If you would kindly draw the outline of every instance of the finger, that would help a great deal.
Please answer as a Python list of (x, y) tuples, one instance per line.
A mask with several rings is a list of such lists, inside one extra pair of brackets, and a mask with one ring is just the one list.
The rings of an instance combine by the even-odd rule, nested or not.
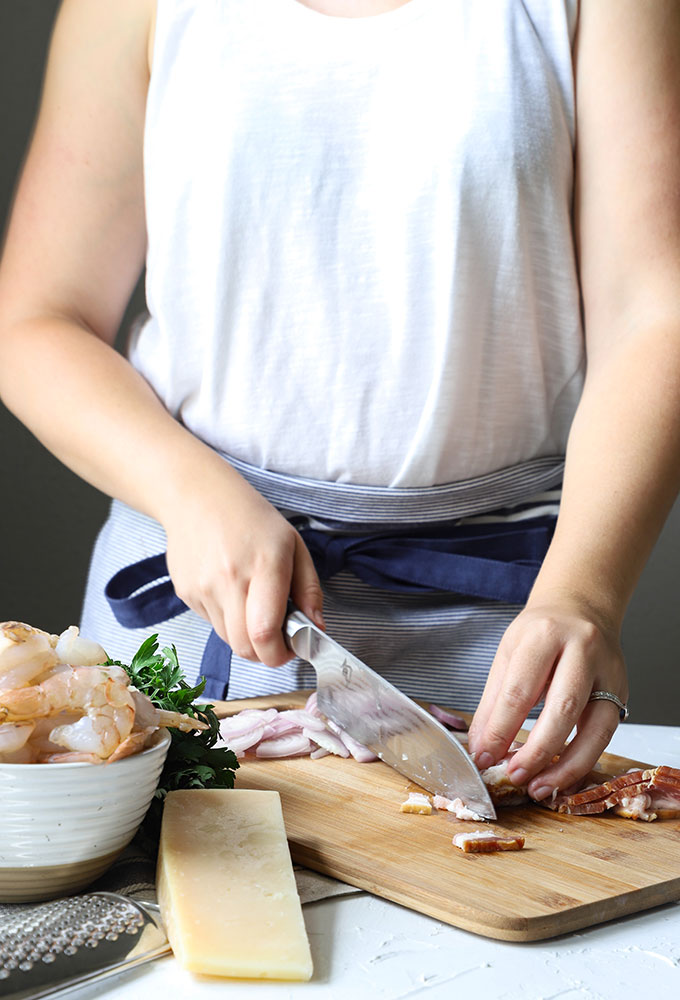
[(545, 704), (525, 744), (512, 758), (508, 766), (508, 776), (516, 785), (524, 785), (550, 765), (555, 755), (564, 752), (564, 745), (586, 706), (592, 685), (592, 676), (585, 663), (581, 650), (567, 645), (556, 665), (545, 699)]
[(255, 652), (256, 659), (268, 666), (273, 667), (281, 666), (292, 658), (293, 654), (285, 642), (282, 628), (291, 586), (292, 562), (285, 559), (276, 568), (270, 567), (257, 573), (250, 581), (245, 608), (245, 619), (248, 636)]
[(544, 629), (541, 635), (535, 628), (520, 641), (510, 657), (498, 692), (482, 733), (478, 736), (475, 762), (482, 769), (492, 765), (504, 756), (528, 714), (539, 698), (562, 650), (558, 637), (549, 629)]
[(470, 724), (468, 732), (468, 747), (471, 754), (475, 757), (479, 750), (479, 742), (491, 715), (496, 700), (500, 693), (503, 678), (509, 658), (509, 653), (505, 651), (501, 642), (491, 667), (482, 696)]
[(325, 630), (325, 625), (322, 608), (323, 604), (323, 594), (317, 573), (311, 556), (302, 538), (297, 535), (291, 586), (291, 598), (298, 608), (320, 627)]
[(576, 735), (561, 755), (559, 760), (534, 777), (528, 787), (529, 794), (538, 801), (547, 797), (556, 789), (566, 790), (580, 781), (591, 770), (606, 748), (619, 725), (618, 708), (610, 702), (594, 702), (586, 705), (581, 717)]
[(213, 605), (214, 620), (218, 620), (221, 614), (224, 624), (224, 628), (226, 635), (226, 640), (235, 655), (246, 660), (256, 661), (258, 658), (250, 638), (246, 621), (246, 598), (247, 594), (245, 586), (232, 587), (222, 600)]

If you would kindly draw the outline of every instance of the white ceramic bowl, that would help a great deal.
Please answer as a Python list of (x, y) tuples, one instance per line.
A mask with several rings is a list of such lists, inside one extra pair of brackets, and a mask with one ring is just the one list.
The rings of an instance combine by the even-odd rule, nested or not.
[(109, 764), (66, 763), (60, 764), (0, 764), (0, 902), (23, 902), (47, 899), (79, 891), (103, 873), (134, 836), (153, 798), (171, 740), (168, 730), (160, 729), (153, 745), (140, 753)]

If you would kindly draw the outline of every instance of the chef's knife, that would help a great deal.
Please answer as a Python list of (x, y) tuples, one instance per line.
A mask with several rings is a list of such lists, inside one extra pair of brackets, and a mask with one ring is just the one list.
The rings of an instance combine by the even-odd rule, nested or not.
[(383, 761), (428, 791), (452, 799), (459, 797), (469, 808), (487, 819), (496, 819), (496, 814), (487, 790), (476, 767), (467, 752), (449, 731), (421, 707), (336, 642), (297, 609), (290, 608), (284, 624), (284, 633), (290, 646), (297, 655), (312, 664), (317, 674), (317, 705), (323, 714), (360, 743), (370, 748)]

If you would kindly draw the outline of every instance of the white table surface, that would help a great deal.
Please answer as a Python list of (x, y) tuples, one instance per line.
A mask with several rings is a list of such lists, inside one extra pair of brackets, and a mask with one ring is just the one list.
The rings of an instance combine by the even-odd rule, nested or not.
[[(183, 1000), (271, 1000), (399, 1000), (416, 997), (426, 1000), (448, 1000), (461, 996), (495, 1000), (611, 1000), (615, 998), (680, 998), (680, 904), (669, 904), (579, 932), (541, 942), (523, 943), (500, 942), (463, 931), (363, 892), (308, 904), (303, 909), (315, 967), (313, 979), (308, 983), (200, 979), (184, 971), (171, 956), (74, 993), (75, 1000), (149, 1000), (158, 996)], [(680, 767), (680, 728), (626, 724), (618, 730), (608, 750), (636, 759)]]

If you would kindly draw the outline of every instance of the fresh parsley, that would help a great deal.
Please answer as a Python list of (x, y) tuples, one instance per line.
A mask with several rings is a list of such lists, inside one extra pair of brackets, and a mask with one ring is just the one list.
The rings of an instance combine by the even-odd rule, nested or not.
[(163, 648), (159, 653), (158, 634), (153, 634), (143, 642), (129, 665), (116, 661), (108, 662), (124, 668), (130, 678), (131, 685), (149, 697), (157, 708), (189, 715), (206, 723), (209, 729), (186, 733), (170, 727), (171, 743), (154, 798), (140, 830), (141, 840), (147, 848), (157, 851), (164, 799), (169, 791), (190, 788), (234, 788), (234, 772), (239, 766), (235, 753), (223, 746), (215, 746), (219, 736), (219, 722), (211, 704), (200, 704), (196, 702), (204, 690), (206, 681), (203, 677), (196, 686), (191, 687), (186, 681), (179, 663), (175, 646)]

